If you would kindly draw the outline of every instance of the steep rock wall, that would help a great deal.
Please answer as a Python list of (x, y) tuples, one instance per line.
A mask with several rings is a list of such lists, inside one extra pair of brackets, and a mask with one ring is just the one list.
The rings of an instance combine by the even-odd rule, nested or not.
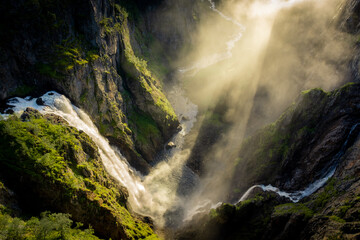
[(297, 203), (293, 203), (288, 199), (271, 192), (264, 192), (256, 187), (245, 200), (236, 204), (224, 204), (206, 214), (202, 213), (196, 215), (180, 229), (175, 234), (174, 239), (308, 239), (357, 239), (360, 234), (359, 196), (360, 192), (359, 169), (359, 146), (359, 124), (360, 120), (359, 109), (360, 104), (359, 91), (359, 83), (347, 85), (331, 92), (324, 92), (321, 88), (303, 92), (296, 102), (275, 122), (258, 131), (255, 135), (245, 140), (239, 153), (239, 157), (234, 160), (234, 173), (229, 202), (236, 202), (248, 188), (256, 184), (271, 184), (287, 192), (291, 192), (304, 189), (310, 184), (323, 177), (325, 172), (332, 166), (337, 165), (335, 173), (324, 186), (308, 197), (303, 198)]
[[(137, 9), (135, 4), (126, 2), (108, 0), (49, 1), (28, 0), (15, 2), (7, 0), (1, 7), (2, 24), (8, 21), (14, 22), (14, 26), (1, 25), (2, 38), (0, 50), (2, 54), (0, 75), (1, 79), (1, 100), (13, 96), (24, 96), (28, 94), (39, 94), (47, 90), (53, 89), (63, 93), (89, 114), (104, 136), (109, 137), (113, 144), (119, 146), (123, 153), (128, 159), (131, 165), (144, 173), (148, 172), (149, 166), (157, 151), (161, 149), (163, 145), (177, 130), (179, 124), (176, 116), (170, 104), (162, 91), (162, 85), (155, 75), (148, 69), (147, 62), (135, 54), (132, 46), (140, 45), (132, 35), (137, 28), (135, 19)], [(145, 134), (143, 129), (150, 129)]]
[[(50, 114), (43, 115), (34, 109), (27, 108), (21, 116), (21, 119), (13, 115), (9, 119), (0, 121), (0, 161), (1, 169), (0, 174), (4, 182), (17, 193), (18, 205), (25, 213), (36, 215), (43, 211), (54, 211), (66, 213), (70, 213), (73, 219), (93, 227), (97, 235), (104, 238), (121, 239), (149, 238), (157, 239), (149, 225), (133, 215), (128, 211), (127, 200), (128, 194), (126, 189), (114, 180), (105, 170), (96, 145), (87, 134), (72, 127), (68, 126), (67, 122), (60, 117)], [(8, 194), (1, 199), (0, 203), (7, 203)]]

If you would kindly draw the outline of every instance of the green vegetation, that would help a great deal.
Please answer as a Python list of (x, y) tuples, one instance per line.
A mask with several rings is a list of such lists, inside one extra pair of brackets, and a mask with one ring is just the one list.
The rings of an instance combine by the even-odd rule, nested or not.
[(104, 31), (107, 35), (111, 35), (117, 33), (121, 35), (124, 48), (124, 55), (126, 60), (124, 64), (125, 70), (130, 77), (136, 80), (136, 85), (143, 90), (143, 95), (149, 95), (152, 100), (152, 104), (158, 107), (162, 116), (164, 113), (166, 121), (175, 121), (177, 117), (171, 105), (161, 90), (161, 86), (159, 80), (154, 77), (151, 73), (148, 68), (147, 61), (139, 57), (135, 54), (131, 44), (130, 33), (128, 25), (128, 15), (126, 9), (117, 4), (114, 4), (115, 14), (115, 18), (106, 18), (102, 19), (99, 23), (104, 27)]
[(79, 38), (69, 39), (63, 40), (61, 44), (56, 45), (56, 60), (54, 64), (57, 69), (64, 72), (71, 70), (76, 66), (74, 65), (82, 66), (87, 64), (90, 62), (94, 61), (99, 58), (94, 49), (86, 50), (84, 41)]
[(137, 111), (132, 111), (129, 116), (130, 125), (131, 129), (135, 132), (136, 140), (141, 145), (152, 145), (151, 143), (152, 139), (156, 139), (160, 138), (161, 140), (161, 133), (159, 129), (153, 119), (145, 114), (146, 113), (140, 113)]
[(113, 25), (113, 21), (112, 18), (103, 18), (99, 23), (104, 29), (106, 34), (111, 35), (114, 31), (114, 30), (111, 26)]
[(34, 90), (34, 86), (23, 85), (19, 87), (14, 90), (10, 95), (15, 96), (26, 96), (32, 92)]
[(88, 96), (88, 91), (86, 90), (84, 90), (80, 97), (80, 101), (81, 103), (85, 103), (86, 100)]
[(315, 88), (311, 89), (305, 90), (301, 92), (302, 95), (306, 95), (312, 92), (317, 91), (324, 93), (326, 93), (323, 89), (319, 88)]
[[(254, 178), (261, 176), (265, 176), (270, 177), (276, 174), (276, 166), (287, 157), (290, 149), (290, 144), (291, 134), (284, 132), (279, 128), (279, 124), (276, 122), (265, 127), (256, 135), (250, 139), (246, 140), (243, 144), (242, 149), (246, 149), (244, 154), (251, 154), (251, 160), (247, 163), (252, 170), (252, 174)], [(247, 155), (240, 155), (239, 159), (243, 160), (248, 159)], [(244, 165), (237, 162), (237, 167), (241, 167)]]
[[(150, 78), (152, 81), (156, 81), (152, 76), (150, 71), (148, 70), (146, 61), (136, 56), (133, 50), (130, 39), (130, 35), (128, 25), (127, 19), (125, 18), (124, 22), (120, 24), (118, 22), (115, 26), (115, 29), (121, 33), (122, 37), (122, 39), (125, 49), (124, 51), (126, 60), (133, 66), (135, 67), (135, 69), (146, 77)], [(132, 77), (137, 77), (135, 73)]]
[(237, 210), (239, 210), (244, 207), (248, 205), (254, 204), (257, 203), (264, 201), (265, 198), (261, 195), (259, 194), (254, 197), (243, 201), (239, 203), (236, 207)]
[(306, 218), (310, 218), (314, 215), (313, 211), (303, 204), (299, 203), (286, 203), (288, 204), (284, 204), (276, 206), (274, 212), (275, 215), (297, 214), (301, 214), (305, 216)]
[(76, 227), (71, 227), (74, 225), (72, 220), (70, 219), (71, 215), (70, 214), (56, 213), (52, 213), (46, 212), (42, 213), (40, 218), (33, 217), (28, 220), (23, 220), (18, 218), (14, 218), (7, 214), (0, 211), (0, 239), (7, 240), (36, 240), (34, 239), (51, 240), (61, 239), (68, 240), (93, 240), (100, 239), (95, 236), (92, 228), (87, 229), (83, 229), (81, 223), (76, 223)]
[(214, 111), (207, 111), (205, 115), (204, 121), (204, 125), (205, 124), (213, 126), (223, 127), (224, 123), (223, 118), (222, 120), (222, 115), (219, 114)]
[(117, 220), (127, 236), (132, 239), (133, 238), (156, 237), (148, 225), (140, 221), (133, 218), (125, 208), (126, 200), (126, 196), (123, 192), (119, 191), (119, 186), (111, 180), (105, 171), (97, 153), (97, 147), (84, 132), (81, 133), (71, 127), (52, 124), (44, 119), (32, 117), (29, 121), (23, 122), (15, 116), (11, 116), (8, 120), (0, 121), (0, 163), (1, 167), (13, 172), (16, 175), (27, 178), (32, 187), (37, 188), (43, 188), (58, 189), (52, 191), (51, 201), (56, 202), (62, 202), (72, 208), (77, 208), (75, 204), (80, 204), (84, 208), (92, 209), (92, 213), (83, 213), (86, 214), (91, 214), (90, 222), (105, 210), (110, 212)]
[(48, 77), (55, 79), (61, 79), (62, 77), (62, 75), (58, 73), (54, 67), (50, 64), (46, 63), (38, 63), (37, 65), (36, 63), (36, 68), (40, 74), (41, 74)]
[(318, 194), (317, 194), (315, 199), (312, 201), (311, 201), (309, 206), (314, 210), (312, 211), (318, 211), (322, 209), (332, 198), (336, 197), (339, 193), (336, 187), (336, 181), (334, 178), (330, 178), (332, 179), (328, 180), (327, 184), (323, 190)]
[(83, 37), (79, 37), (75, 38), (69, 38), (62, 41), (61, 44), (54, 45), (54, 52), (50, 55), (47, 56), (47, 62), (36, 63), (36, 68), (40, 74), (56, 79), (62, 79), (69, 71), (74, 69), (75, 66), (84, 66), (88, 64), (93, 62), (99, 58), (97, 51), (84, 40)]
[(333, 215), (328, 218), (331, 219), (333, 221), (341, 223), (345, 223), (347, 222), (343, 219), (335, 215)]

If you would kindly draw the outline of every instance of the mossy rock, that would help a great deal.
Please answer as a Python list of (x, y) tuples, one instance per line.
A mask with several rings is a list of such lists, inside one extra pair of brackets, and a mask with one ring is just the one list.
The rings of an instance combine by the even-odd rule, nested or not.
[[(96, 234), (102, 237), (111, 237), (115, 239), (133, 239), (149, 237), (157, 238), (148, 225), (133, 217), (126, 208), (127, 200), (127, 192), (125, 188), (119, 185), (108, 175), (103, 166), (96, 145), (84, 132), (80, 132), (74, 128), (66, 125), (54, 124), (44, 118), (30, 117), (25, 123), (15, 116), (11, 116), (6, 120), (0, 121), (0, 158), (1, 172), (8, 180), (14, 190), (19, 193), (22, 200), (26, 199), (27, 207), (31, 206), (35, 209), (44, 210), (50, 209), (72, 214), (73, 219), (93, 226)], [(19, 203), (24, 204), (24, 201)]]

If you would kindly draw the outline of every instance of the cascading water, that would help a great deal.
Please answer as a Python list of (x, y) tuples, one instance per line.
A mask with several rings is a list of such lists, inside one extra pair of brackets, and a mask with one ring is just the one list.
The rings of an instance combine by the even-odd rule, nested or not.
[[(208, 0), (210, 4), (210, 9), (215, 12), (223, 19), (227, 21), (236, 26), (236, 32), (226, 43), (226, 47), (225, 51), (211, 55), (203, 57), (198, 61), (194, 63), (189, 67), (179, 69), (179, 72), (184, 73), (189, 73), (192, 75), (194, 75), (201, 70), (216, 64), (232, 57), (233, 55), (233, 50), (237, 43), (241, 40), (246, 29), (246, 27), (235, 19), (228, 16), (216, 8), (215, 2)], [(266, 17), (275, 13), (282, 9), (292, 7), (294, 4), (305, 1), (303, 0), (271, 0), (267, 1), (254, 1), (249, 11), (250, 18), (261, 17)]]
[(299, 201), (305, 197), (309, 196), (325, 185), (325, 184), (334, 174), (337, 168), (341, 158), (345, 153), (346, 150), (349, 146), (349, 141), (353, 136), (354, 132), (357, 130), (360, 125), (360, 123), (356, 123), (358, 124), (353, 125), (349, 132), (349, 133), (345, 141), (340, 150), (334, 157), (331, 162), (332, 164), (324, 170), (323, 176), (319, 179), (309, 185), (303, 190), (293, 192), (289, 193), (281, 190), (271, 185), (255, 185), (249, 188), (242, 196), (237, 203), (247, 199), (248, 195), (250, 194), (252, 190), (256, 188), (260, 188), (264, 191), (269, 191), (277, 193), (280, 196), (286, 197), (295, 203)]
[[(250, 187), (241, 197), (238, 201), (233, 204), (235, 205), (247, 199), (251, 193), (255, 188), (261, 188), (264, 192), (267, 191), (274, 192), (280, 196), (288, 198), (292, 202), (296, 203), (305, 197), (309, 196), (314, 193), (326, 184), (326, 183), (334, 174), (342, 156), (344, 155), (346, 150), (349, 146), (349, 140), (355, 135), (353, 134), (358, 134), (360, 123), (358, 123), (352, 126), (346, 139), (340, 150), (334, 157), (331, 162), (332, 164), (324, 170), (324, 175), (314, 182), (310, 184), (303, 190), (293, 192), (289, 193), (281, 190), (271, 185), (255, 185)], [(219, 202), (215, 204), (208, 200), (204, 200), (193, 208), (188, 214), (184, 220), (185, 221), (191, 220), (195, 215), (201, 213), (206, 212), (210, 209), (218, 208), (223, 203)]]
[(153, 168), (149, 175), (145, 177), (143, 183), (148, 192), (152, 195), (154, 200), (158, 202), (159, 211), (157, 213), (157, 218), (161, 220), (161, 224), (165, 223), (163, 217), (168, 209), (180, 207), (182, 202), (179, 196), (179, 184), (184, 182), (184, 178), (186, 181), (185, 186), (190, 187), (197, 182), (197, 175), (192, 172), (185, 164), (190, 153), (190, 149), (182, 149), (184, 138), (190, 131), (195, 123), (198, 109), (196, 105), (191, 102), (188, 98), (184, 97), (184, 92), (180, 87), (175, 85), (168, 93), (168, 98), (179, 118), (182, 130), (170, 140), (175, 143), (176, 148), (164, 151), (157, 165), (153, 167)]
[(234, 19), (226, 15), (220, 11), (215, 7), (215, 3), (211, 0), (207, 0), (210, 4), (210, 9), (215, 12), (219, 14), (221, 18), (231, 23), (237, 27), (237, 33), (233, 34), (235, 35), (231, 37), (231, 39), (226, 42), (226, 49), (225, 51), (220, 53), (216, 53), (212, 55), (203, 57), (202, 59), (192, 65), (191, 67), (179, 69), (180, 72), (183, 73), (191, 72), (192, 75), (195, 75), (199, 70), (204, 69), (208, 67), (218, 63), (224, 60), (228, 59), (232, 57), (232, 51), (236, 44), (236, 43), (240, 41), (242, 37), (245, 30), (245, 27), (240, 23)]
[[(24, 98), (15, 98), (9, 101), (15, 112), (23, 111), (27, 107), (32, 107), (44, 113), (52, 113), (63, 117), (72, 126), (87, 133), (97, 145), (102, 159), (107, 171), (129, 190), (129, 200), (134, 210), (142, 214), (152, 216), (158, 224), (164, 224), (163, 216), (169, 209), (179, 207), (184, 209), (183, 217), (184, 221), (190, 220), (195, 214), (217, 207), (222, 203), (216, 203), (204, 197), (192, 202), (185, 196), (179, 196), (180, 183), (185, 182), (185, 187), (197, 184), (199, 178), (189, 169), (184, 165), (191, 149), (182, 149), (184, 138), (189, 132), (196, 120), (197, 106), (190, 102), (180, 88), (175, 86), (167, 95), (176, 113), (179, 117), (182, 129), (172, 140), (177, 147), (169, 150), (165, 150), (158, 162), (148, 176), (143, 176), (129, 166), (125, 158), (121, 155), (120, 151), (110, 146), (108, 141), (102, 136), (87, 114), (72, 104), (66, 97), (55, 92), (49, 92), (41, 97), (46, 106), (40, 106), (36, 104), (36, 99)], [(232, 57), (234, 47), (241, 39), (246, 28), (234, 19), (227, 16), (217, 9), (213, 1), (209, 0), (211, 11), (218, 13), (221, 17), (235, 26), (238, 31), (226, 44), (226, 48), (224, 52), (205, 57), (190, 68), (182, 69), (181, 72), (195, 72)], [(298, 201), (302, 198), (311, 194), (321, 187), (335, 173), (336, 166), (327, 172), (326, 176), (310, 185), (305, 190), (294, 193), (286, 193), (270, 185), (266, 186), (260, 185), (254, 186), (246, 192), (240, 200), (245, 200), (253, 188), (260, 187), (265, 191), (272, 191), (289, 198), (293, 201)], [(289, 7), (302, 0), (279, 1), (272, 0), (268, 2), (255, 2), (253, 6), (255, 16), (261, 16), (263, 9), (269, 8), (273, 13), (283, 8)]]
[[(257, 76), (261, 61), (262, 54), (266, 47), (271, 34), (271, 30), (276, 14), (282, 9), (290, 7), (303, 0), (297, 0), (283, 1), (279, 0), (267, 1), (255, 1), (245, 8), (247, 17), (244, 21), (248, 26), (246, 27), (235, 19), (228, 16), (216, 8), (214, 1), (208, 0), (211, 10), (217, 13), (220, 17), (228, 22), (237, 29), (237, 33), (230, 40), (226, 42), (227, 46), (223, 52), (212, 55), (206, 55), (196, 62), (192, 67), (179, 70), (183, 73), (187, 73), (192, 76), (201, 70), (230, 58), (232, 61), (222, 63), (220, 71), (240, 73), (238, 77), (231, 74), (225, 74), (220, 76), (227, 76), (230, 80), (219, 78), (223, 84), (213, 84), (218, 87), (230, 82), (235, 78), (245, 82), (248, 80), (256, 88)], [(209, 209), (219, 206), (223, 198), (221, 191), (211, 189), (217, 178), (209, 175), (208, 179), (201, 179), (199, 190), (187, 198), (187, 201), (184, 221), (192, 219), (195, 214), (208, 211)], [(231, 142), (237, 142), (241, 141), (242, 135), (242, 127), (239, 119), (239, 121), (228, 136), (229, 141), (224, 141), (224, 144), (220, 144), (221, 148), (220, 152), (224, 152), (224, 154), (219, 154), (221, 159), (219, 161), (223, 165), (223, 159), (229, 157), (236, 149), (232, 149)], [(239, 85), (231, 84), (235, 88), (249, 88), (247, 92), (249, 98), (240, 100), (251, 103), (256, 91), (252, 89), (251, 84), (248, 85), (239, 83)], [(246, 119), (245, 114), (240, 110), (239, 117)], [(215, 154), (206, 157), (213, 159)], [(213, 76), (209, 76), (213, 80), (217, 80)], [(218, 196), (212, 192), (220, 192)], [(236, 93), (245, 93), (240, 90)], [(236, 98), (232, 101), (241, 101)], [(212, 148), (207, 151), (211, 152)], [(256, 27), (255, 31), (252, 27)], [(223, 178), (227, 178), (224, 174)]]
[(125, 158), (120, 153), (110, 146), (108, 141), (102, 136), (87, 114), (80, 109), (73, 105), (71, 103), (66, 97), (55, 92), (51, 91), (40, 97), (44, 101), (44, 105), (40, 105), (36, 104), (36, 99), (27, 98), (23, 99), (17, 97), (9, 100), (8, 105), (13, 106), (12, 110), (16, 113), (20, 113), (28, 107), (31, 107), (38, 110), (42, 113), (51, 113), (63, 117), (69, 124), (69, 125), (83, 131), (90, 136), (93, 141), (97, 144), (102, 161), (107, 171), (119, 181), (122, 185), (127, 187), (131, 194), (130, 194), (129, 199), (131, 204), (135, 209), (140, 208), (143, 204), (144, 200), (151, 201), (151, 196), (146, 191), (141, 181), (141, 176), (134, 170), (129, 167)]
[[(62, 117), (72, 126), (87, 133), (96, 144), (97, 144), (101, 158), (106, 169), (112, 176), (128, 189), (129, 193), (129, 201), (133, 209), (137, 212), (146, 215), (152, 216), (159, 225), (163, 224), (163, 216), (166, 211), (178, 203), (177, 191), (179, 180), (184, 173), (184, 164), (189, 153), (188, 151), (182, 151), (182, 147), (185, 135), (188, 134), (196, 120), (197, 110), (197, 106), (191, 103), (188, 99), (184, 97), (181, 89), (175, 86), (171, 92), (170, 100), (173, 105), (177, 115), (182, 117), (180, 121), (182, 129), (179, 133), (174, 136), (172, 140), (178, 146), (174, 149), (168, 150), (163, 154), (163, 158), (158, 165), (156, 165), (149, 175), (145, 177), (135, 170), (130, 167), (127, 161), (121, 154), (119, 150), (111, 146), (107, 140), (102, 136), (87, 114), (72, 104), (65, 96), (52, 91), (40, 96), (45, 105), (38, 105), (35, 100), (28, 97), (24, 99), (18, 97), (9, 100), (8, 104), (14, 107), (10, 108), (16, 113), (22, 113), (28, 106), (38, 110), (42, 113), (51, 113)], [(189, 182), (196, 182), (196, 176), (189, 169), (186, 174), (194, 179)], [(6, 118), (7, 114), (1, 115)]]

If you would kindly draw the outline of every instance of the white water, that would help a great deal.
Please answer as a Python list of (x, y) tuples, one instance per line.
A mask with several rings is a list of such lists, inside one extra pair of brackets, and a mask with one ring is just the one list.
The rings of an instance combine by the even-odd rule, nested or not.
[(349, 147), (348, 144), (349, 140), (352, 136), (353, 133), (360, 124), (360, 123), (356, 123), (358, 124), (353, 125), (349, 132), (349, 133), (345, 141), (340, 150), (334, 157), (332, 161), (332, 165), (324, 171), (323, 177), (308, 185), (305, 189), (289, 193), (281, 190), (271, 185), (255, 185), (249, 188), (243, 195), (236, 204), (247, 199), (252, 190), (256, 188), (260, 188), (264, 191), (269, 191), (277, 193), (280, 196), (286, 197), (295, 203), (299, 201), (305, 197), (309, 196), (324, 186), (327, 181), (333, 176), (336, 170), (341, 158), (345, 153), (346, 149)]
[(215, 3), (211, 0), (207, 0), (210, 4), (210, 9), (215, 12), (219, 14), (223, 19), (233, 24), (238, 27), (238, 32), (228, 41), (226, 43), (226, 49), (225, 51), (220, 53), (216, 53), (212, 55), (204, 57), (195, 63), (193, 63), (191, 67), (179, 69), (180, 72), (183, 73), (191, 72), (192, 75), (194, 75), (200, 70), (216, 64), (232, 57), (232, 52), (233, 48), (237, 45), (235, 44), (240, 41), (246, 28), (240, 23), (234, 19), (226, 15), (220, 11), (215, 7)]
[(28, 106), (38, 110), (43, 114), (52, 113), (62, 117), (69, 123), (69, 125), (83, 131), (90, 136), (93, 141), (97, 144), (103, 163), (107, 171), (118, 180), (120, 184), (128, 188), (131, 193), (129, 197), (129, 200), (132, 206), (136, 209), (142, 206), (144, 199), (151, 201), (152, 197), (145, 189), (142, 183), (140, 174), (131, 168), (129, 166), (125, 158), (120, 153), (110, 146), (108, 141), (102, 136), (87, 114), (80, 109), (73, 105), (71, 103), (64, 95), (61, 95), (52, 91), (45, 94), (41, 97), (45, 106), (40, 106), (36, 104), (36, 98), (32, 99), (28, 97), (24, 99), (17, 97), (9, 100), (8, 104), (14, 106), (12, 109), (14, 110), (15, 114), (21, 114)]
[[(211, 0), (207, 0), (210, 4), (210, 9), (218, 14), (223, 19), (229, 22), (229, 24), (236, 27), (237, 33), (232, 36), (230, 40), (226, 42), (226, 46), (227, 46), (223, 52), (203, 57), (190, 67), (178, 70), (182, 73), (185, 73), (191, 76), (195, 75), (198, 71), (214, 65), (227, 59), (232, 58), (233, 63), (244, 64), (246, 69), (247, 63), (248, 61), (255, 61), (259, 58), (253, 57), (264, 49), (260, 48), (267, 43), (266, 37), (270, 36), (272, 24), (276, 14), (278, 12), (282, 9), (291, 7), (299, 2), (303, 2), (305, 0), (294, 0), (284, 1), (280, 0), (262, 1), (254, 1), (249, 8), (244, 9), (247, 13), (247, 23), (251, 23), (253, 24), (248, 26), (257, 26), (257, 24), (264, 24), (258, 28), (262, 31), (250, 31), (253, 29), (249, 29), (248, 33), (245, 31), (246, 27), (234, 18), (228, 16), (216, 8), (215, 3)], [(186, 209), (184, 221), (190, 220), (197, 214), (208, 211), (212, 208), (217, 207), (223, 203), (219, 202), (219, 197), (210, 196), (206, 196), (200, 191), (187, 199), (190, 203), (184, 208)], [(262, 38), (254, 45), (235, 48), (246, 34), (261, 34), (251, 38), (251, 39)], [(260, 186), (254, 186), (245, 193), (242, 200), (247, 198), (253, 189)], [(245, 72), (251, 71), (252, 70), (247, 68)], [(248, 47), (252, 49), (252, 51), (247, 51)], [(247, 42), (245, 37), (243, 42)], [(219, 191), (214, 188), (214, 192)], [(238, 66), (240, 69), (244, 66)], [(221, 81), (226, 82), (226, 80), (222, 80)], [(239, 52), (240, 50), (244, 52)]]
[[(180, 68), (179, 71), (181, 73), (188, 73), (192, 76), (199, 72), (201, 70), (233, 57), (233, 50), (236, 45), (242, 38), (246, 30), (246, 27), (235, 19), (225, 14), (218, 9), (217, 10), (215, 3), (211, 0), (207, 0), (210, 4), (210, 9), (215, 12), (223, 19), (229, 22), (237, 27), (237, 31), (226, 43), (226, 47), (225, 51), (206, 56), (202, 58), (197, 62), (193, 63), (191, 67)], [(270, 0), (266, 1), (255, 1), (247, 11), (250, 18), (265, 18), (270, 15), (272, 15), (283, 9), (291, 7), (300, 2), (304, 2), (304, 0)]]
[(152, 215), (159, 219), (159, 224), (165, 224), (163, 217), (167, 210), (181, 207), (182, 203), (181, 197), (179, 197), (179, 184), (186, 181), (186, 186), (190, 187), (198, 181), (198, 177), (189, 169), (185, 165), (187, 159), (190, 153), (190, 149), (182, 149), (184, 138), (190, 131), (196, 121), (196, 118), (198, 110), (197, 106), (190, 101), (185, 95), (182, 89), (178, 86), (173, 86), (168, 94), (168, 98), (174, 109), (179, 119), (182, 130), (170, 140), (175, 143), (176, 148), (171, 149), (164, 152), (159, 162), (145, 178), (143, 182), (146, 189), (150, 192), (157, 204), (156, 208), (151, 209)]
[[(109, 144), (108, 140), (102, 136), (87, 114), (72, 104), (65, 96), (52, 91), (41, 96), (45, 106), (40, 106), (36, 104), (36, 98), (32, 99), (29, 97), (23, 99), (18, 97), (9, 100), (8, 104), (14, 107), (10, 108), (17, 114), (21, 114), (28, 106), (38, 110), (43, 114), (52, 113), (62, 117), (72, 126), (87, 133), (97, 145), (104, 165), (106, 169), (119, 183), (127, 188), (129, 192), (129, 201), (133, 209), (142, 214), (152, 216), (159, 224), (163, 224), (162, 217), (167, 210), (177, 204), (177, 185), (183, 174), (181, 170), (190, 152), (182, 150), (184, 137), (191, 129), (196, 120), (197, 110), (197, 106), (191, 103), (188, 99), (184, 97), (181, 88), (174, 87), (169, 98), (178, 116), (183, 116), (180, 120), (182, 130), (171, 139), (178, 146), (174, 149), (166, 151), (162, 160), (151, 172), (146, 178), (130, 167), (127, 161), (122, 155), (119, 150)], [(7, 114), (1, 115), (6, 118)]]
[[(13, 110), (17, 112), (22, 111), (27, 107), (32, 107), (44, 113), (53, 113), (61, 116), (69, 122), (69, 124), (85, 132), (95, 141), (99, 148), (100, 153), (107, 171), (129, 190), (129, 200), (134, 210), (140, 213), (151, 216), (160, 224), (164, 223), (163, 216), (167, 210), (177, 206), (181, 207), (186, 199), (179, 196), (177, 190), (180, 188), (179, 183), (185, 179), (189, 185), (194, 184), (198, 181), (197, 177), (184, 164), (191, 150), (182, 150), (184, 138), (189, 132), (196, 120), (197, 111), (197, 107), (189, 101), (179, 87), (175, 87), (168, 95), (169, 99), (181, 121), (182, 130), (171, 140), (178, 146), (174, 149), (165, 151), (162, 158), (148, 176), (144, 177), (130, 167), (125, 158), (121, 155), (120, 151), (110, 146), (107, 140), (100, 135), (99, 132), (88, 116), (82, 110), (71, 104), (67, 98), (54, 92), (47, 93), (42, 97), (47, 107), (37, 105), (34, 99), (26, 98), (28, 99), (15, 98), (18, 100), (12, 100), (14, 106)], [(238, 31), (230, 40), (226, 42), (226, 48), (224, 52), (205, 57), (189, 68), (180, 70), (182, 72), (196, 72), (227, 59), (231, 58), (233, 54), (232, 52), (237, 43), (241, 40), (246, 28), (243, 25), (232, 18), (227, 16), (217, 9), (212, 1), (209, 0), (211, 10), (217, 13), (224, 19), (237, 27)], [(254, 186), (246, 192), (240, 200), (244, 200), (250, 194), (251, 190), (257, 187), (261, 187), (265, 191), (272, 191), (289, 198), (294, 201), (314, 192), (326, 182), (333, 175), (330, 171), (328, 178), (324, 177), (311, 185), (303, 191), (296, 192), (297, 194), (283, 192), (270, 185), (267, 186), (259, 185)], [(254, 12), (254, 16), (260, 16), (275, 12), (283, 8), (289, 7), (302, 0), (282, 1), (277, 1), (273, 0), (266, 3), (261, 2), (261, 6), (253, 5)], [(189, 220), (196, 214), (216, 208), (223, 203), (219, 202), (215, 204), (207, 199), (189, 204), (194, 207), (186, 208), (184, 215), (184, 221)], [(270, 7), (267, 13), (265, 6)]]

